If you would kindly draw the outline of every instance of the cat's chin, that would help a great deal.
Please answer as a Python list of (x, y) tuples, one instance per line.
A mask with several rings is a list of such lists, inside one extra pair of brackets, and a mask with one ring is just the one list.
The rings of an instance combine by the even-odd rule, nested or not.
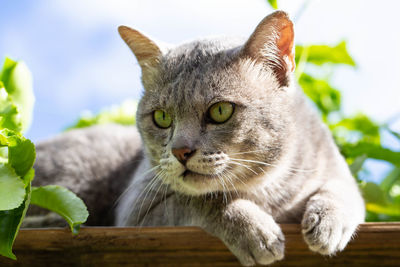
[(192, 171), (187, 169), (187, 170), (184, 171), (181, 176), (182, 176), (184, 180), (187, 179), (211, 179), (219, 177), (215, 174), (216, 175), (208, 174), (203, 174)]
[(177, 183), (171, 184), (174, 190), (187, 195), (201, 195), (217, 191), (219, 190), (218, 185), (219, 185), (218, 180), (218, 174), (203, 174), (199, 173), (189, 170), (185, 170), (179, 177), (180, 181)]

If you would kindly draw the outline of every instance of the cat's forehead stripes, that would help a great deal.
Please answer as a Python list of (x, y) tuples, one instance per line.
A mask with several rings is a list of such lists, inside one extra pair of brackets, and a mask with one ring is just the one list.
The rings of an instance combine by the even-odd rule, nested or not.
[(232, 57), (232, 53), (226, 53), (226, 47), (217, 47), (214, 45), (216, 41), (211, 41), (208, 43), (202, 43), (196, 42), (184, 45), (173, 50), (166, 54), (161, 61), (160, 66), (160, 83), (152, 90), (146, 91), (145, 94), (151, 94), (153, 99), (158, 99), (157, 103), (151, 104), (167, 109), (173, 110), (175, 113), (180, 114), (201, 110), (205, 108), (210, 104), (212, 100), (224, 94), (220, 75), (215, 74), (225, 71), (230, 62)]

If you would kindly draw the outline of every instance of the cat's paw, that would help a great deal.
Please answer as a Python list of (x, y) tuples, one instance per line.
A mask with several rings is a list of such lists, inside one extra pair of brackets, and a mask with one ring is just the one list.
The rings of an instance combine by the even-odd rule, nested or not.
[(302, 220), (302, 232), (305, 240), (311, 250), (324, 255), (333, 255), (337, 252), (343, 250), (351, 238), (358, 224), (353, 222), (348, 218), (346, 218), (343, 214), (339, 212), (337, 208), (330, 204), (323, 201), (316, 201), (308, 206)]
[(238, 236), (233, 236), (228, 240), (224, 240), (225, 242), (233, 253), (239, 260), (242, 265), (247, 266), (253, 266), (257, 264), (262, 265), (267, 265), (284, 258), (284, 236), (281, 230), (277, 224), (274, 221), (272, 226), (270, 222), (263, 225), (259, 224), (250, 226), (252, 227), (243, 233), (245, 234)]

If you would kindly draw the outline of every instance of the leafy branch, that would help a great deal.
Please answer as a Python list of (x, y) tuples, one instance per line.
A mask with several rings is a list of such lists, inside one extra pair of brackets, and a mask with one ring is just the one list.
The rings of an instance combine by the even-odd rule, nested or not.
[(16, 62), (7, 58), (0, 73), (0, 254), (15, 260), (16, 258), (12, 251), (12, 247), (28, 208), (31, 203), (46, 208), (59, 214), (66, 219), (74, 233), (78, 232), (80, 224), (85, 222), (88, 216), (87, 208), (82, 201), (70, 191), (58, 186), (49, 186), (34, 188), (30, 186), (34, 176), (33, 165), (36, 157), (34, 144), (23, 136), (22, 132), (26, 131), (31, 123), (34, 99), (33, 95), (31, 74), (25, 64), (21, 62)]

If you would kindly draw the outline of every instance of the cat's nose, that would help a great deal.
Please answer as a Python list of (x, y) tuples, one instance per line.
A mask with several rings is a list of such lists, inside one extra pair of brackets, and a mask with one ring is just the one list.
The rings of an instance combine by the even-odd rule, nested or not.
[(185, 165), (188, 159), (194, 154), (195, 150), (190, 149), (185, 147), (186, 148), (178, 148), (172, 149), (172, 153), (178, 160), (179, 161), (184, 165)]

